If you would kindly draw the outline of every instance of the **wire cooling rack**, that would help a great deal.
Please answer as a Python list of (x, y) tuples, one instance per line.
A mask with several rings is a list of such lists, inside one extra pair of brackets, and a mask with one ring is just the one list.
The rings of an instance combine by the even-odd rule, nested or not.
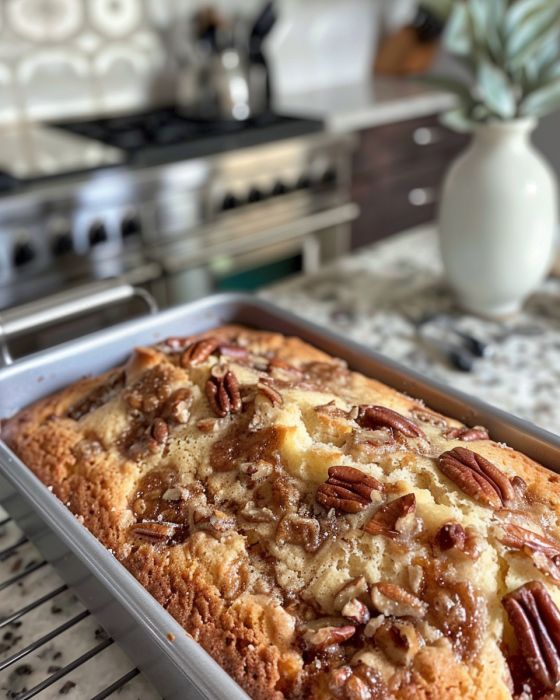
[(11, 518), (0, 507), (0, 697), (17, 700), (61, 698), (71, 700), (102, 700), (109, 698), (116, 700), (161, 700), (159, 695), (119, 647), (105, 632), (59, 577), (54, 568), (48, 564)]

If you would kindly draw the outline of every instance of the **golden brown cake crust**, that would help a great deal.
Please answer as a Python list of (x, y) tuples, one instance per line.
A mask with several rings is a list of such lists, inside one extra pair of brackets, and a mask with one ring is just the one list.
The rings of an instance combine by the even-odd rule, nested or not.
[[(126, 366), (78, 383), (21, 411), (2, 425), (2, 438), (149, 591), (253, 698), (336, 698), (352, 700), (552, 697), (560, 672), (538, 646), (533, 664), (526, 652), (531, 637), (522, 623), (532, 604), (549, 606), (543, 618), (553, 640), (560, 638), (551, 606), (560, 603), (559, 478), (523, 455), (426, 408), (422, 403), (358, 374), (298, 339), (229, 325), (194, 337), (171, 339), (152, 348), (138, 348)], [(515, 601), (504, 606), (501, 599), (511, 591)]]

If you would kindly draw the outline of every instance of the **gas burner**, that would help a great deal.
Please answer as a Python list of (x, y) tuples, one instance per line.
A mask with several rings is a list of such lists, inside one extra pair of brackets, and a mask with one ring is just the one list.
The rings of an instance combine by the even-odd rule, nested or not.
[(152, 165), (191, 158), (205, 156), (291, 137), (296, 137), (320, 131), (323, 127), (320, 121), (292, 117), (270, 113), (243, 122), (227, 121), (206, 121), (188, 117), (174, 106), (155, 110), (123, 116), (84, 121), (67, 122), (55, 125), (60, 128), (123, 150), (127, 153), (129, 162), (138, 165)]

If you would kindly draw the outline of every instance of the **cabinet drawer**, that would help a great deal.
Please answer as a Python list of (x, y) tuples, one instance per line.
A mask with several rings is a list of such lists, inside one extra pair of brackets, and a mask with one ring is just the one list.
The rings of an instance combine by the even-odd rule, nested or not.
[(387, 170), (393, 171), (395, 166), (410, 163), (416, 164), (422, 162), (429, 164), (434, 157), (450, 159), (464, 147), (469, 138), (451, 131), (440, 123), (438, 115), (385, 125), (361, 132), (359, 145), (354, 158), (354, 179), (382, 177)]
[(446, 171), (446, 164), (439, 164), (436, 168), (408, 173), (375, 183), (369, 182), (358, 184), (353, 188), (353, 199), (359, 205), (361, 212), (359, 218), (354, 222), (352, 232), (352, 248), (359, 247), (408, 228), (428, 222), (435, 218), (439, 201), (443, 179)]

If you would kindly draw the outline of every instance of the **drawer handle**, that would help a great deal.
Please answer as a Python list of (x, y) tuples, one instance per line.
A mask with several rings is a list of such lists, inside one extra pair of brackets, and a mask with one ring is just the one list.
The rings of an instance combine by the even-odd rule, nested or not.
[(436, 127), (419, 127), (414, 130), (412, 137), (415, 144), (419, 146), (426, 146), (437, 143), (443, 140), (444, 136), (444, 132), (443, 129)]
[(431, 188), (415, 188), (409, 191), (408, 196), (408, 200), (411, 205), (417, 207), (423, 207), (435, 203), (437, 200), (437, 192), (435, 188)]

